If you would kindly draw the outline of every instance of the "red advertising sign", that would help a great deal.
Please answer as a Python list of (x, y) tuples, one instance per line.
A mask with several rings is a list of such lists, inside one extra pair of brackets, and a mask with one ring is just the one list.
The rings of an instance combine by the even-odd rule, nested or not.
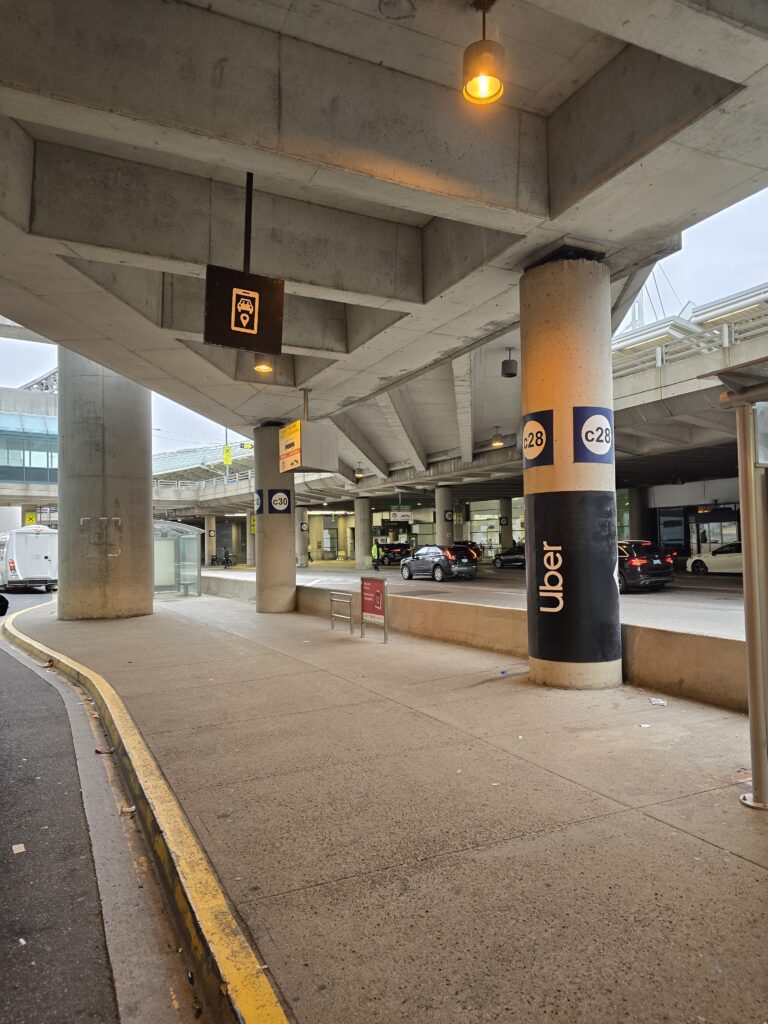
[(385, 625), (385, 591), (386, 583), (385, 579), (376, 579), (364, 576), (361, 580), (361, 591), (362, 617), (363, 621), (380, 625)]

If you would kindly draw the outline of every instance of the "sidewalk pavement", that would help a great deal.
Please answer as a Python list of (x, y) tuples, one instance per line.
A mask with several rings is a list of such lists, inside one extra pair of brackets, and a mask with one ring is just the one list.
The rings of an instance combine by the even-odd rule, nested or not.
[(314, 617), (258, 615), (248, 603), (202, 597), (159, 607), (153, 617), (112, 622), (57, 622), (53, 605), (23, 615), (17, 628), (102, 673), (123, 697), (185, 810), (233, 903), (299, 1024), (424, 1024), (673, 1022), (747, 1024), (768, 1020), (766, 923), (768, 919), (768, 816), (742, 808), (737, 799), (749, 778), (747, 718), (680, 699), (655, 707), (641, 689), (572, 692), (535, 688), (526, 682), (526, 665), (485, 652), (398, 636), (385, 646), (373, 631), (365, 640), (329, 630), (327, 622)]

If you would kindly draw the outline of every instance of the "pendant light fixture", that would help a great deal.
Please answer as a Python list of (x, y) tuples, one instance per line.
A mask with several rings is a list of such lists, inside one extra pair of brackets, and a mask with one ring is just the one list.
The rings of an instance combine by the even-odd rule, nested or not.
[(486, 39), (486, 12), (494, 0), (475, 0), (474, 7), (480, 7), (482, 12), (482, 39), (472, 43), (465, 49), (463, 60), (463, 95), (466, 100), (475, 104), (490, 104), (500, 99), (504, 91), (503, 79), (504, 75), (505, 53), (503, 47), (495, 41)]
[(500, 448), (504, 447), (505, 442), (502, 436), (499, 431), (499, 426), (495, 426), (495, 435), (491, 438), (491, 448)]
[(273, 361), (270, 357), (262, 355), (257, 355), (254, 366), (254, 370), (261, 375), (266, 375), (272, 373), (274, 368)]
[(362, 480), (365, 474), (362, 467), (358, 462), (358, 464), (354, 471), (354, 477), (356, 481)]

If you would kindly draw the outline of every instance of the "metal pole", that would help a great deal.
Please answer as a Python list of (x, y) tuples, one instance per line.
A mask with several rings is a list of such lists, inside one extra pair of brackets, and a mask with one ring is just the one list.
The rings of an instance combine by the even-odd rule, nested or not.
[(303, 396), (303, 418), (304, 422), (309, 421), (309, 394), (311, 389), (307, 388), (302, 388)]
[(251, 242), (252, 222), (253, 176), (252, 172), (247, 172), (246, 177), (245, 213), (244, 230), (243, 273), (250, 273)]
[(763, 626), (768, 627), (768, 538), (766, 534), (768, 527), (765, 470), (756, 468), (756, 457), (753, 406), (746, 404), (736, 407), (741, 525), (743, 562), (745, 626), (747, 649), (747, 671), (752, 777), (752, 793), (740, 795), (741, 802), (748, 807), (768, 810), (768, 720), (766, 716), (766, 693), (768, 654)]

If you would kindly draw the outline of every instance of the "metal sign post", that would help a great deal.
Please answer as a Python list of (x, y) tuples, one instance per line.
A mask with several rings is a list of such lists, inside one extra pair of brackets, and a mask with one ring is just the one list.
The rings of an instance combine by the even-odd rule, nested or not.
[(362, 576), (361, 581), (361, 637), (365, 637), (365, 623), (383, 626), (384, 634), (384, 643), (388, 643), (387, 580), (380, 577), (370, 577)]
[(768, 621), (768, 499), (766, 493), (766, 469), (758, 463), (765, 462), (766, 454), (758, 452), (757, 428), (755, 407), (750, 403), (736, 405), (736, 410), (744, 587), (745, 628), (747, 647), (747, 671), (752, 777), (752, 792), (739, 797), (745, 806), (768, 810), (768, 637), (764, 628)]

